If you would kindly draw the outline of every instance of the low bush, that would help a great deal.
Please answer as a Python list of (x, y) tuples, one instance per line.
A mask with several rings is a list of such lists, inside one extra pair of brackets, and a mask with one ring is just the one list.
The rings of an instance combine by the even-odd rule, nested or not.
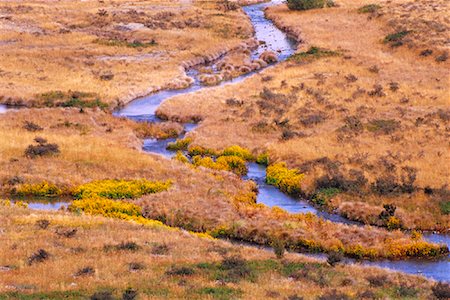
[(433, 295), (438, 299), (449, 299), (450, 297), (450, 284), (445, 282), (437, 282), (432, 288)]
[(403, 30), (405, 31), (401, 31), (394, 33), (390, 34), (385, 37), (383, 42), (386, 44), (388, 44), (392, 47), (398, 47), (402, 45), (403, 45), (403, 41), (404, 37), (410, 33), (412, 31)]
[(341, 190), (337, 188), (324, 188), (322, 189), (321, 189), (313, 195), (312, 200), (314, 203), (320, 206), (326, 206), (332, 198), (341, 192)]
[(335, 6), (333, 2), (329, 0), (287, 0), (287, 5), (289, 9), (294, 10), (306, 10), (319, 8), (323, 8), (326, 6), (330, 7)]
[(23, 128), (27, 130), (28, 131), (32, 132), (41, 131), (43, 130), (43, 128), (37, 124), (33, 123), (34, 122), (25, 121)]
[(324, 57), (329, 57), (336, 56), (340, 55), (339, 52), (326, 49), (314, 46), (311, 46), (308, 50), (304, 52), (300, 52), (293, 55), (288, 59), (299, 62), (313, 61), (311, 60), (318, 59)]
[(450, 201), (441, 201), (440, 204), (440, 209), (442, 214), (449, 215), (450, 213)]
[(39, 249), (36, 253), (32, 254), (28, 259), (28, 264), (31, 265), (34, 263), (44, 262), (45, 260), (49, 259), (50, 255), (47, 251), (43, 249)]
[(78, 199), (93, 198), (98, 197), (102, 197), (110, 199), (131, 199), (140, 197), (144, 195), (168, 190), (171, 185), (171, 181), (161, 182), (156, 181), (154, 182), (143, 179), (139, 179), (137, 180), (100, 180), (91, 182), (78, 187), (71, 193)]
[(189, 159), (184, 155), (182, 151), (177, 151), (175, 156), (172, 158), (180, 162), (185, 163), (185, 164), (190, 163)]
[(270, 159), (269, 154), (265, 153), (261, 153), (263, 154), (258, 155), (256, 159), (256, 162), (261, 165), (268, 166), (270, 161)]
[(285, 163), (278, 163), (271, 165), (267, 168), (266, 175), (266, 182), (271, 185), (277, 186), (280, 190), (289, 194), (299, 194), (301, 191), (301, 182), (304, 178), (304, 174), (302, 174), (296, 169), (288, 169)]
[(400, 122), (392, 119), (386, 119), (388, 120), (380, 119), (374, 119), (369, 122), (366, 126), (367, 130), (373, 132), (381, 132), (384, 134), (388, 134), (392, 133), (397, 130), (400, 126)]
[(212, 169), (217, 170), (221, 170), (230, 171), (238, 175), (244, 175), (248, 172), (245, 160), (240, 157), (236, 156), (219, 156), (215, 162), (211, 157), (202, 157), (198, 155), (193, 157), (192, 161), (195, 166), (201, 166)]
[(171, 151), (186, 150), (187, 150), (189, 145), (192, 141), (190, 138), (185, 138), (183, 139), (178, 139), (174, 142), (168, 143), (166, 149)]
[(60, 152), (59, 147), (57, 144), (47, 143), (47, 140), (36, 136), (35, 141), (38, 145), (30, 145), (26, 148), (25, 152), (25, 156), (32, 159), (39, 157), (48, 156), (58, 155)]
[(44, 181), (43, 182), (34, 184), (22, 184), (15, 188), (14, 193), (15, 195), (20, 196), (25, 196), (46, 197), (55, 197), (59, 196), (63, 194), (63, 191), (57, 186), (55, 184)]
[(69, 210), (74, 212), (81, 211), (87, 214), (96, 215), (102, 215), (106, 217), (110, 217), (122, 219), (132, 219), (132, 217), (137, 217), (141, 216), (141, 207), (133, 204), (121, 201), (117, 201), (106, 199), (99, 198), (95, 199), (76, 200), (71, 203), (69, 207)]
[(183, 267), (172, 266), (172, 267), (168, 269), (165, 273), (166, 275), (175, 276), (190, 276), (195, 274), (195, 272), (193, 268), (182, 266)]
[(75, 277), (90, 276), (94, 275), (95, 273), (95, 271), (93, 267), (85, 267), (80, 269), (76, 272), (75, 272), (73, 276)]
[(221, 155), (222, 156), (236, 156), (241, 158), (247, 161), (251, 161), (255, 160), (255, 158), (251, 152), (247, 149), (241, 147), (237, 145), (236, 145), (225, 148), (222, 152)]
[(218, 156), (218, 154), (216, 151), (199, 146), (196, 145), (192, 145), (188, 147), (188, 151), (189, 155), (194, 156), (199, 156), (197, 155), (206, 156)]
[(378, 11), (381, 7), (380, 5), (376, 4), (368, 4), (363, 6), (358, 9), (358, 13), (374, 13)]

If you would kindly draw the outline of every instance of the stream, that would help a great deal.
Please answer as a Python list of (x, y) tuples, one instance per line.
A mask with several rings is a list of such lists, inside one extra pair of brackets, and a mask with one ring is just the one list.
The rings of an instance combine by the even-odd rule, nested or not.
[[(291, 213), (312, 213), (333, 222), (361, 226), (361, 224), (346, 219), (336, 214), (320, 211), (306, 201), (292, 197), (281, 192), (275, 187), (265, 183), (266, 171), (265, 167), (254, 163), (248, 163), (249, 173), (242, 178), (246, 180), (254, 180), (258, 185), (259, 192), (257, 199), (257, 203), (263, 203), (270, 207), (277, 206)], [(285, 60), (297, 50), (297, 43), (280, 30), (269, 20), (265, 18), (263, 10), (267, 6), (283, 2), (276, 0), (271, 2), (247, 6), (243, 8), (245, 12), (250, 18), (255, 30), (256, 40), (265, 42), (252, 52), (252, 58), (257, 58), (263, 51), (270, 50), (276, 52), (280, 61)], [(115, 116), (131, 118), (136, 121), (161, 122), (155, 115), (155, 111), (163, 101), (174, 96), (183, 95), (212, 87), (202, 86), (196, 79), (194, 84), (188, 88), (181, 90), (166, 90), (134, 100), (122, 109), (114, 112)], [(417, 274), (437, 280), (450, 282), (450, 261), (448, 257), (435, 260), (367, 261), (357, 262), (347, 258), (346, 263), (359, 263), (363, 265), (376, 266), (412, 274)], [(151, 139), (144, 140), (143, 149), (147, 152), (170, 158), (176, 153), (166, 150), (167, 144), (176, 140), (176, 138), (163, 140)], [(67, 205), (67, 202), (30, 202), (29, 207), (35, 209), (54, 210)], [(423, 235), (426, 240), (439, 243), (446, 243), (450, 248), (450, 235), (429, 233)], [(233, 84), (242, 81), (256, 72), (252, 72), (222, 83), (219, 85)], [(185, 124), (186, 133), (196, 128), (196, 124)], [(188, 70), (187, 75), (196, 76), (195, 70)], [(6, 108), (0, 105), (0, 113), (4, 112)], [(324, 258), (324, 255), (311, 255), (318, 258)]]

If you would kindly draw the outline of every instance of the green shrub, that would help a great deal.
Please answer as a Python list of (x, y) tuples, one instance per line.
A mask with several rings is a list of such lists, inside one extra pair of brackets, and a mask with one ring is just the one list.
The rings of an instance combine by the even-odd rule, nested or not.
[(185, 138), (183, 139), (178, 139), (174, 142), (168, 143), (166, 149), (171, 151), (186, 150), (188, 149), (188, 147), (192, 140), (189, 138)]
[(333, 198), (333, 197), (341, 192), (341, 190), (336, 188), (323, 188), (325, 189), (320, 189), (319, 191), (315, 193), (312, 199), (312, 201), (318, 205), (323, 206), (329, 205), (328, 204), (329, 200)]
[(306, 51), (297, 53), (293, 55), (289, 58), (289, 60), (293, 60), (298, 62), (302, 62), (309, 61), (320, 58), (325, 57), (337, 56), (340, 55), (339, 52), (326, 49), (314, 46), (312, 46)]
[(322, 8), (326, 6), (330, 7), (335, 5), (332, 1), (328, 0), (287, 0), (287, 5), (289, 9), (294, 10), (306, 10), (318, 8)]
[(444, 201), (440, 202), (440, 207), (442, 214), (448, 215), (449, 213), (450, 215), (450, 201)]

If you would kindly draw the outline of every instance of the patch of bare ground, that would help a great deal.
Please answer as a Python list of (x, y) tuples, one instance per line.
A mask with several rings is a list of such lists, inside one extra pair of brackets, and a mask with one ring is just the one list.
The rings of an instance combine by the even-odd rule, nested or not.
[[(157, 225), (145, 226), (101, 217), (81, 216), (60, 212), (37, 212), (22, 208), (0, 206), (0, 217), (3, 233), (0, 237), (0, 273), (0, 297), (8, 299), (31, 298), (60, 299), (64, 298), (77, 299), (109, 299), (113, 297), (124, 299), (193, 299), (209, 299), (214, 295), (226, 295), (223, 299), (245, 298), (252, 299), (302, 297), (310, 299), (332, 295), (347, 297), (354, 295), (383, 295), (390, 298), (401, 298), (407, 296), (423, 299), (432, 297), (436, 284), (419, 277), (373, 268), (339, 264), (339, 259), (329, 260), (332, 264), (298, 255), (286, 253), (283, 258), (276, 258), (273, 252), (257, 248), (232, 244), (228, 242), (207, 238), (201, 238), (186, 232)], [(76, 230), (72, 237), (60, 236), (58, 232)]]
[[(326, 189), (337, 189), (328, 200), (316, 202), (325, 208), (338, 211), (347, 217), (372, 224), (387, 226), (380, 217), (384, 204), (396, 205), (396, 215), (403, 228), (447, 231), (449, 227), (448, 202), (450, 174), (446, 163), (449, 159), (449, 61), (438, 61), (418, 54), (415, 48), (399, 45), (393, 47), (384, 41), (391, 32), (387, 19), (398, 18), (397, 8), (407, 1), (379, 3), (384, 14), (367, 18), (370, 14), (358, 12), (368, 1), (340, 1), (337, 7), (300, 12), (291, 11), (284, 5), (269, 8), (265, 13), (280, 27), (298, 36), (303, 42), (297, 54), (287, 61), (266, 70), (241, 83), (202, 91), (190, 96), (177, 97), (163, 103), (157, 113), (167, 119), (180, 120), (202, 119), (200, 126), (190, 134), (196, 144), (221, 149), (235, 143), (259, 152), (268, 151), (272, 162), (285, 160), (289, 166), (298, 168), (306, 174), (303, 190), (311, 200)], [(419, 15), (413, 13), (407, 17), (417, 23), (423, 21)], [(420, 26), (414, 29), (417, 36), (425, 35), (427, 30)], [(432, 38), (440, 39), (447, 33), (438, 31)], [(426, 10), (426, 19), (439, 12)]]
[(236, 46), (251, 36), (251, 25), (239, 6), (235, 4), (231, 7), (223, 6), (224, 1), (188, 1), (180, 3), (171, 1), (142, 1), (131, 3), (127, 1), (46, 1), (0, 1), (0, 101), (4, 103), (28, 105), (37, 105), (40, 95), (56, 91), (81, 91), (87, 93), (96, 93), (102, 101), (114, 106), (127, 102), (135, 98), (169, 86), (176, 78), (184, 76), (183, 62), (214, 57)]

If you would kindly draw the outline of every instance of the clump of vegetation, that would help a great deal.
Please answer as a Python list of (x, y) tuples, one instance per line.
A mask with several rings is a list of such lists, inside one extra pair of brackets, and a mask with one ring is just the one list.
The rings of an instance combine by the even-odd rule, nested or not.
[(188, 147), (188, 154), (192, 156), (198, 156), (196, 155), (205, 156), (218, 156), (218, 154), (215, 150), (202, 147), (203, 146), (194, 145), (192, 145)]
[(193, 268), (182, 266), (183, 267), (171, 266), (165, 273), (166, 275), (175, 276), (190, 276), (195, 274), (195, 272)]
[(76, 272), (75, 272), (73, 276), (76, 277), (91, 276), (95, 274), (95, 271), (93, 267), (85, 267), (80, 269)]
[(240, 157), (236, 156), (222, 156), (218, 157), (215, 162), (211, 157), (203, 157), (198, 155), (193, 157), (192, 161), (195, 166), (201, 166), (212, 169), (217, 170), (221, 170), (230, 171), (238, 175), (245, 175), (248, 171), (245, 160)]
[(449, 299), (450, 297), (450, 286), (448, 283), (442, 282), (438, 282), (432, 287), (432, 291), (434, 296), (439, 299)]
[(98, 214), (103, 216), (116, 218), (123, 219), (130, 219), (130, 217), (134, 217), (141, 216), (141, 208), (138, 206), (131, 203), (106, 199), (96, 198), (98, 199), (81, 200), (77, 200), (73, 201), (69, 207), (69, 210), (76, 212), (77, 211), (82, 211), (88, 214), (96, 215)]
[(185, 164), (190, 163), (189, 159), (184, 155), (182, 151), (177, 151), (176, 154), (173, 159), (174, 159), (180, 162), (185, 163)]
[(267, 169), (266, 178), (266, 182), (279, 188), (280, 190), (289, 194), (299, 194), (301, 191), (301, 182), (304, 178), (304, 174), (302, 174), (296, 169), (288, 169), (285, 163), (275, 163), (277, 164), (270, 165)]
[(327, 206), (332, 198), (341, 192), (341, 190), (337, 188), (322, 188), (317, 192), (313, 195), (312, 200), (314, 203), (320, 206)]
[(374, 13), (378, 11), (381, 7), (380, 5), (376, 4), (368, 4), (363, 6), (358, 9), (358, 13)]
[(29, 121), (25, 121), (23, 128), (28, 131), (32, 132), (41, 131), (43, 130), (43, 128), (37, 124)]
[(128, 251), (135, 252), (141, 249), (141, 246), (134, 242), (130, 241), (126, 242), (122, 242), (118, 244), (114, 245), (105, 245), (104, 247), (104, 251), (108, 252), (109, 251)]
[(75, 236), (78, 231), (78, 229), (76, 228), (72, 228), (66, 229), (62, 228), (58, 228), (55, 232), (58, 236), (62, 237), (71, 238)]
[(341, 262), (343, 258), (342, 254), (338, 252), (333, 252), (329, 254), (327, 258), (327, 262), (330, 266), (334, 266)]
[(221, 155), (224, 156), (234, 156), (239, 157), (247, 161), (251, 161), (255, 160), (255, 159), (252, 153), (247, 149), (241, 147), (237, 145), (236, 145), (225, 148), (224, 150), (223, 150)]
[(208, 295), (214, 298), (215, 299), (232, 299), (237, 298), (242, 294), (241, 290), (225, 286), (220, 286), (216, 287), (205, 287), (198, 290), (197, 291), (198, 294), (203, 295)]
[(98, 107), (102, 109), (105, 109), (109, 107), (108, 103), (103, 102), (99, 99), (97, 94), (93, 93), (74, 91), (67, 91), (69, 92), (56, 91), (52, 91), (38, 95), (37, 97), (44, 106), (51, 107), (66, 107), (89, 108), (93, 108)]
[(165, 191), (171, 186), (171, 181), (161, 182), (155, 181), (155, 182), (144, 179), (139, 179), (137, 180), (103, 180), (95, 181), (79, 186), (73, 191), (73, 195), (78, 199), (94, 198), (101, 197), (111, 199), (131, 199), (140, 197), (147, 194)]
[(192, 141), (192, 139), (190, 138), (186, 138), (182, 139), (178, 139), (174, 142), (168, 143), (166, 149), (172, 151), (185, 151), (189, 148), (188, 147)]
[(37, 220), (36, 223), (37, 227), (39, 227), (39, 228), (44, 230), (47, 229), (50, 224), (50, 221), (46, 219), (39, 219), (41, 220)]
[(450, 201), (441, 201), (440, 204), (440, 209), (442, 213), (442, 214), (449, 215), (450, 213)]
[(332, 7), (334, 6), (334, 2), (330, 0), (287, 0), (287, 4), (289, 9), (294, 10), (306, 10), (320, 8), (328, 7)]
[(392, 133), (397, 130), (400, 126), (400, 122), (392, 119), (374, 119), (369, 122), (366, 126), (367, 130), (373, 132), (380, 132), (384, 134), (388, 134)]
[(256, 162), (261, 165), (268, 166), (270, 162), (270, 158), (268, 153), (263, 153), (259, 155), (258, 155), (256, 159)]
[(40, 137), (36, 137), (34, 141), (38, 144), (36, 145), (30, 145), (26, 148), (25, 152), (25, 156), (32, 159), (39, 157), (56, 155), (60, 153), (59, 146), (56, 144), (52, 143), (48, 143), (46, 139)]
[(45, 260), (49, 259), (50, 255), (47, 251), (43, 249), (39, 249), (36, 253), (32, 254), (28, 259), (28, 264), (31, 265), (34, 263), (44, 262)]
[(411, 31), (405, 30), (403, 31), (401, 31), (387, 35), (384, 39), (383, 41), (385, 44), (389, 44), (392, 47), (398, 47), (403, 45), (403, 41), (404, 37), (410, 33), (411, 33)]
[(59, 187), (52, 183), (46, 182), (48, 181), (42, 181), (44, 182), (33, 184), (22, 184), (15, 188), (14, 193), (15, 195), (20, 196), (25, 196), (46, 197), (55, 197), (59, 196), (63, 194), (63, 192)]
[(314, 46), (312, 46), (306, 51), (297, 53), (291, 56), (289, 59), (294, 61), (301, 62), (312, 61), (312, 60), (321, 58), (326, 57), (336, 56), (340, 55), (340, 53), (336, 51), (329, 50), (322, 48)]
[(157, 45), (157, 42), (153, 39), (147, 42), (143, 42), (138, 40), (136, 40), (129, 42), (124, 40), (114, 39), (97, 39), (93, 42), (102, 45), (115, 47), (119, 47), (140, 48), (144, 48), (151, 47)]

